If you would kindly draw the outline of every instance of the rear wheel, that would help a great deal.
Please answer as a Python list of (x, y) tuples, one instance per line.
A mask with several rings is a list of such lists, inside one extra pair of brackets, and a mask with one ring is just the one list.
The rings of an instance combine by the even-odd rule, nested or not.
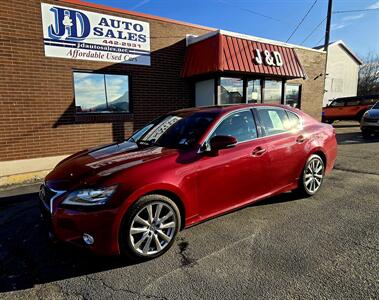
[(169, 198), (162, 195), (155, 194), (141, 197), (131, 208), (126, 215), (122, 223), (120, 233), (120, 241), (121, 251), (123, 255), (131, 259), (146, 260), (154, 258), (159, 256), (166, 252), (172, 245), (174, 241), (181, 224), (180, 213), (176, 204)]
[(304, 196), (311, 196), (317, 193), (321, 186), (322, 185), (325, 169), (324, 163), (320, 156), (315, 154), (309, 157), (305, 165), (303, 170), (302, 175), (299, 181), (299, 186), (297, 191)]
[(322, 120), (323, 123), (332, 124), (334, 121), (335, 120), (327, 119), (323, 117)]

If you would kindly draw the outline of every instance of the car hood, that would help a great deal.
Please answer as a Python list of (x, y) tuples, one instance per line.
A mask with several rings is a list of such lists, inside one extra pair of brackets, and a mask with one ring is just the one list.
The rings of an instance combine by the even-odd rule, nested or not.
[(368, 109), (366, 116), (370, 118), (375, 118), (379, 119), (379, 109), (370, 109), (369, 111)]
[(169, 155), (175, 155), (177, 150), (154, 146), (139, 148), (135, 143), (124, 141), (125, 142), (113, 144), (91, 149), (84, 150), (70, 156), (62, 161), (50, 172), (46, 178), (46, 183), (50, 188), (58, 190), (65, 190), (74, 188), (80, 186), (90, 185), (95, 180), (107, 177), (113, 174), (162, 157)]

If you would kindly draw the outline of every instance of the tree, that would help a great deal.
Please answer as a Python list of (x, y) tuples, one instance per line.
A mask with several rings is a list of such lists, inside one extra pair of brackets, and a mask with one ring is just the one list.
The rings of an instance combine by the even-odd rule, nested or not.
[(358, 95), (374, 95), (379, 94), (379, 53), (369, 52), (367, 56), (363, 59), (364, 63), (360, 68), (359, 72), (358, 87)]

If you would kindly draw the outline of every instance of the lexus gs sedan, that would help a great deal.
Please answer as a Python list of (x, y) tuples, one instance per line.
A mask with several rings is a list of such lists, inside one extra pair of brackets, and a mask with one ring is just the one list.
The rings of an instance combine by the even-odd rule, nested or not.
[(175, 111), (162, 116), (148, 124), (123, 142), (81, 151), (63, 160), (48, 174), (40, 191), (42, 215), (48, 226), (50, 234), (56, 239), (87, 248), (100, 255), (123, 255), (131, 259), (144, 260), (160, 256), (172, 246), (178, 231), (213, 217), (221, 215), (259, 200), (288, 191), (295, 191), (305, 196), (311, 196), (318, 192), (325, 176), (332, 170), (336, 156), (337, 148), (335, 132), (331, 125), (320, 123), (301, 111), (287, 106), (256, 104), (234, 105), (193, 108)]

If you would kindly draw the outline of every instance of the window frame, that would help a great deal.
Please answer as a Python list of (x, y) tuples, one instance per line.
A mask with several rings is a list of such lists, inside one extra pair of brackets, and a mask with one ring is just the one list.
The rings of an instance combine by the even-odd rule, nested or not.
[[(299, 124), (298, 128), (295, 129), (298, 131), (303, 130), (304, 126), (304, 122), (302, 117), (298, 114), (295, 112), (285, 109), (284, 109), (286, 113), (288, 118), (290, 119), (289, 115), (290, 113), (296, 116), (299, 120)], [(290, 131), (294, 131), (292, 130), (294, 129), (290, 130)]]
[(285, 105), (291, 106), (286, 103), (286, 97), (287, 95), (286, 90), (287, 86), (297, 86), (299, 90), (298, 103), (298, 107), (295, 107), (299, 109), (300, 109), (301, 105), (302, 88), (302, 84), (300, 83), (291, 83), (285, 82), (284, 92), (284, 96), (283, 103)]
[[(249, 77), (249, 76), (244, 78), (244, 95), (245, 103), (248, 104), (262, 104), (264, 94), (264, 83), (265, 79), (264, 78), (254, 77)], [(255, 80), (259, 80), (260, 88), (260, 101), (256, 103), (249, 103), (247, 98), (247, 94), (248, 84), (250, 81), (257, 81)]]
[(230, 112), (229, 112), (221, 117), (217, 121), (213, 126), (211, 130), (207, 133), (206, 137), (203, 139), (204, 141), (200, 146), (198, 153), (209, 151), (210, 140), (212, 135), (222, 122), (233, 114), (242, 112), (246, 111), (250, 111), (251, 114), (257, 131), (257, 137), (253, 139), (251, 139), (244, 141), (239, 142), (237, 141), (236, 145), (257, 140), (259, 137), (260, 139), (260, 133), (258, 129), (258, 125), (253, 110), (250, 108), (240, 108), (242, 109), (237, 109)]
[[(361, 104), (361, 100), (357, 98), (349, 98), (351, 99), (346, 99), (345, 102), (345, 106), (349, 107), (360, 106)], [(358, 103), (356, 104), (349, 104), (350, 101), (355, 101)]]
[[(262, 138), (266, 138), (280, 135), (285, 134), (290, 134), (294, 132), (299, 132), (300, 131), (304, 129), (304, 121), (302, 117), (297, 113), (292, 111), (285, 108), (280, 107), (268, 106), (263, 105), (261, 106), (252, 108), (257, 125), (258, 133), (259, 134), (258, 139)], [(288, 112), (295, 114), (298, 117), (300, 125), (296, 130), (297, 131), (291, 130), (286, 130), (282, 132), (270, 135), (266, 135), (265, 132), (264, 126), (261, 120), (260, 119), (258, 112), (259, 108), (266, 108), (283, 109), (287, 116), (289, 119)]]
[(228, 116), (222, 119), (220, 123), (219, 121), (218, 124), (212, 128), (212, 131), (209, 137), (209, 139), (210, 141), (213, 137), (213, 135), (217, 130), (223, 123), (226, 120), (231, 117), (235, 114), (239, 114), (250, 111), (250, 114), (252, 118), (253, 123), (255, 128), (256, 134), (257, 135), (255, 138), (251, 138), (246, 140), (240, 141), (236, 138), (237, 140), (237, 144), (243, 143), (245, 142), (254, 140), (258, 138), (258, 131), (254, 116), (253, 111), (252, 113), (251, 109), (247, 109), (243, 110), (233, 111), (232, 113), (228, 114)]
[[(286, 84), (295, 85), (299, 85), (299, 105), (298, 109), (301, 109), (302, 101), (302, 83), (287, 83), (287, 79), (273, 76), (261, 76), (243, 75), (239, 74), (218, 72), (214, 74), (199, 77), (195, 80), (193, 85), (195, 86), (195, 82), (204, 80), (209, 79), (214, 79), (214, 105), (228, 105), (226, 104), (221, 104), (220, 101), (221, 77), (231, 78), (242, 79), (243, 83), (243, 101), (245, 101), (240, 104), (253, 104), (247, 102), (247, 93), (248, 81), (255, 80), (260, 80), (260, 87), (261, 101), (257, 104), (271, 104), (264, 101), (265, 89), (265, 80), (271, 80), (278, 81), (282, 83), (281, 92), (281, 99), (279, 104), (285, 105), (285, 88)], [(193, 90), (193, 101), (194, 105), (196, 104), (195, 97), (195, 90)]]
[[(245, 111), (249, 111), (252, 113), (257, 132), (257, 138), (235, 143), (237, 145), (248, 142), (259, 140), (263, 138), (267, 138), (284, 134), (290, 134), (295, 132), (292, 130), (286, 130), (286, 131), (271, 135), (264, 135), (264, 127), (261, 122), (258, 114), (257, 107), (253, 107), (251, 108), (243, 108), (232, 111), (221, 117), (213, 126), (213, 127), (207, 134), (200, 145), (199, 149), (197, 153), (200, 154), (209, 151), (210, 139), (213, 133), (221, 123), (221, 122), (234, 113), (239, 112)], [(287, 111), (294, 114), (300, 119), (300, 125), (296, 132), (298, 132), (304, 129), (304, 121), (302, 117), (297, 113), (282, 107), (277, 107), (265, 105), (260, 105), (259, 108), (276, 108), (284, 110), (284, 111), (289, 119)]]
[[(346, 107), (346, 100), (344, 99), (335, 99), (330, 103), (329, 107), (333, 108), (337, 108)], [(343, 105), (341, 106), (333, 106), (332, 104), (336, 102), (343, 102)]]
[[(95, 116), (93, 117), (102, 116), (124, 116), (128, 118), (133, 116), (133, 95), (131, 84), (132, 80), (131, 79), (131, 74), (128, 72), (124, 72), (122, 73), (114, 71), (110, 71), (104, 72), (99, 70), (72, 69), (72, 83), (73, 103), (75, 112), (73, 113), (77, 116), (83, 116), (84, 118), (87, 116)], [(76, 109), (75, 83), (74, 77), (74, 73), (80, 73), (97, 74), (104, 75), (104, 84), (106, 84), (105, 76), (107, 75), (128, 76), (129, 107), (129, 111), (113, 111), (91, 112), (78, 112)], [(108, 101), (106, 97), (106, 102), (108, 107)], [(105, 85), (105, 93), (107, 92)]]
[(228, 79), (234, 79), (241, 80), (242, 82), (242, 101), (244, 101), (245, 102), (237, 103), (230, 103), (233, 104), (243, 104), (247, 103), (246, 100), (246, 93), (245, 89), (246, 79), (244, 76), (229, 76), (227, 74), (223, 75), (218, 76), (217, 84), (218, 86), (217, 90), (218, 90), (216, 99), (215, 99), (217, 104), (220, 105), (229, 105), (220, 103), (221, 97), (221, 92), (222, 80), (223, 78)]

